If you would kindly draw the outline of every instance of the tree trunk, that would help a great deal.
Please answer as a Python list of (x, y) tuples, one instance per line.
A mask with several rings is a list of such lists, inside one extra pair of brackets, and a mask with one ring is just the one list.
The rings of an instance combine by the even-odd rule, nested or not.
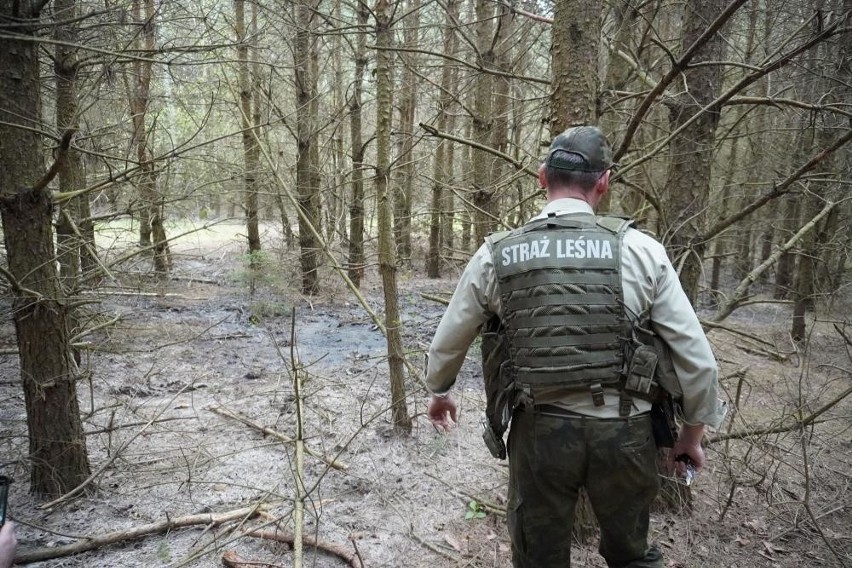
[[(448, 157), (452, 150), (450, 141), (439, 140), (434, 154), (429, 229), (429, 245), (426, 262), (427, 277), (439, 278), (441, 274), (442, 245), (446, 242), (446, 232), (448, 228), (445, 223), (447, 202), (451, 195), (444, 195), (444, 187), (452, 176), (452, 162)], [(452, 82), (453, 78), (453, 67), (449, 61), (444, 61), (441, 70), (440, 94), (438, 104), (437, 129), (442, 132), (447, 131), (452, 118), (449, 110), (453, 100)], [(446, 6), (447, 13), (443, 29), (443, 52), (451, 56), (455, 54), (457, 43), (455, 29), (458, 13), (458, 4), (456, 0), (448, 0)]]
[[(715, 65), (690, 67), (685, 73), (686, 90), (669, 104), (671, 130), (679, 129), (699, 112), (698, 118), (672, 139), (669, 146), (671, 155), (665, 192), (670, 211), (675, 212), (665, 230), (672, 235), (668, 247), (671, 255), (681, 267), (680, 278), (682, 286), (693, 303), (697, 300), (699, 281), (706, 244), (698, 238), (702, 235), (706, 219), (716, 132), (719, 116), (719, 111), (701, 112), (717, 96), (721, 86), (721, 66)], [(708, 22), (712, 22), (722, 11), (725, 5), (724, 0), (690, 0), (685, 6), (681, 47), (685, 52), (706, 29)], [(721, 59), (723, 47), (722, 37), (718, 33), (706, 43), (693, 60), (693, 64)]]
[[(141, 173), (138, 183), (140, 198), (140, 245), (145, 246), (153, 245), (153, 262), (155, 272), (161, 275), (167, 274), (171, 267), (171, 255), (164, 225), (164, 200), (157, 187), (157, 173), (148, 144), (148, 133), (146, 122), (152, 74), (152, 62), (148, 60), (134, 60), (132, 85), (128, 85), (128, 89), (133, 126), (133, 142)], [(133, 0), (132, 9), (134, 22), (142, 29), (138, 48), (149, 54), (154, 52), (156, 35), (155, 26), (156, 9), (153, 0)], [(142, 1), (144, 1), (144, 20), (142, 13)]]
[(314, 70), (315, 37), (312, 30), (314, 24), (315, 6), (313, 0), (304, 0), (295, 5), (297, 26), (294, 49), (294, 69), (297, 104), (297, 126), (296, 133), (298, 149), (296, 168), (296, 182), (299, 198), (299, 204), (308, 220), (299, 215), (299, 240), (302, 275), (302, 290), (304, 294), (313, 295), (319, 292), (318, 270), (320, 262), (320, 246), (309, 227), (309, 223), (319, 230), (320, 210), (320, 202), (317, 155), (316, 112), (317, 80)]
[(552, 27), (551, 66), (552, 71), (550, 131), (553, 138), (572, 125), (596, 124), (596, 108), (599, 91), (598, 64), (602, 17), (602, 0), (564, 0), (556, 2)]
[(418, 56), (413, 50), (419, 47), (420, 11), (420, 0), (407, 0), (405, 8), (407, 15), (403, 21), (404, 27), (404, 47), (412, 52), (405, 54), (404, 63), (400, 86), (399, 123), (400, 141), (397, 161), (400, 162), (399, 175), (399, 184), (394, 194), (394, 235), (400, 260), (410, 264), (412, 248), (411, 221), (411, 202), (415, 176), (414, 129), (414, 122), (418, 90), (416, 70), (418, 66)]
[[(0, 210), (10, 279), (9, 283), (28, 423), (31, 491), (43, 495), (59, 495), (75, 487), (89, 476), (90, 471), (77, 400), (75, 366), (70, 345), (66, 308), (56, 268), (52, 221), (53, 205), (43, 167), (41, 139), (31, 125), (40, 124), (38, 43), (24, 40), (34, 34), (39, 14), (23, 12), (19, 2), (4, 0), (0, 2), (0, 18), (7, 22), (7, 36), (0, 38), (0, 164)], [(68, 136), (57, 158), (62, 161), (70, 140)], [(19, 33), (23, 40), (14, 39)]]
[[(251, 267), (257, 267), (258, 259), (257, 254), (261, 249), (258, 222), (258, 201), (257, 178), (259, 170), (259, 150), (256, 127), (252, 105), (254, 81), (252, 80), (248, 57), (249, 49), (247, 41), (245, 15), (245, 0), (235, 0), (235, 28), (237, 39), (238, 80), (240, 125), (241, 123), (244, 161), (244, 173), (243, 180), (244, 186), (247, 239)], [(252, 16), (251, 26), (256, 32), (256, 19)]]
[[(350, 120), (350, 129), (352, 153), (351, 196), (349, 211), (350, 222), (349, 235), (348, 268), (347, 272), (349, 277), (356, 286), (360, 286), (364, 271), (365, 258), (364, 247), (364, 147), (362, 132), (362, 99), (364, 71), (367, 64), (366, 33), (358, 34), (356, 52), (352, 94), (349, 100)], [(369, 21), (369, 8), (364, 0), (359, 0), (357, 6), (357, 20), (360, 29), (365, 29)]]
[(390, 176), (390, 154), (393, 105), (391, 69), (391, 48), (393, 43), (391, 25), (392, 5), (386, 0), (379, 0), (374, 7), (376, 22), (376, 92), (377, 102), (376, 125), (376, 166), (375, 189), (376, 194), (379, 256), (379, 268), (383, 284), (391, 400), (392, 422), (395, 430), (402, 433), (410, 433), (412, 422), (407, 410), (405, 390), (403, 350), (397, 288), (395, 248), (393, 241), (390, 197), (388, 187)]
[[(92, 222), (87, 220), (90, 215), (87, 196), (83, 195), (66, 200), (59, 205), (59, 213), (56, 221), (57, 231), (57, 253), (60, 266), (60, 279), (65, 290), (76, 290), (82, 270), (90, 273), (97, 265)], [(58, 43), (55, 49), (54, 70), (56, 77), (56, 123), (58, 132), (77, 131), (79, 127), (77, 92), (77, 60), (76, 49), (70, 46), (76, 42), (76, 30), (73, 23), (56, 26), (55, 35)], [(58, 174), (60, 194), (82, 189), (85, 185), (84, 165), (80, 153), (73, 146), (69, 146), (65, 159), (61, 164)], [(73, 22), (77, 16), (76, 0), (57, 0), (53, 5), (59, 21)]]
[[(472, 173), (474, 238), (476, 244), (482, 243), (493, 227), (493, 217), (496, 211), (492, 173), (490, 169), (492, 158), (482, 150), (472, 149)], [(477, 72), (475, 80), (472, 131), (474, 141), (484, 146), (490, 146), (492, 139), (493, 115), (493, 89), (494, 77), (491, 73)], [(493, 4), (488, 0), (475, 0), (476, 21), (477, 67), (490, 70), (495, 68), (495, 57), (493, 41)]]
[[(509, 76), (513, 70), (513, 44), (515, 36), (515, 14), (507, 5), (499, 6), (499, 15), (493, 41), (495, 67), (507, 75), (497, 76), (493, 78), (492, 135), (489, 146), (504, 154), (509, 154), (510, 137), (509, 132), (509, 122), (512, 100), (511, 94), (512, 81)], [(490, 220), (490, 230), (495, 230), (500, 213), (505, 208), (500, 205), (503, 192), (499, 190), (507, 167), (504, 159), (489, 155), (489, 172), (492, 188), (492, 209), (495, 219)]]

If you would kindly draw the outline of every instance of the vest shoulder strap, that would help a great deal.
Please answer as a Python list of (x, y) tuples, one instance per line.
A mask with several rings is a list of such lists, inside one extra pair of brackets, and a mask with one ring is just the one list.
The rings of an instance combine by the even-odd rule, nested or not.
[(609, 215), (607, 216), (599, 216), (596, 221), (599, 226), (615, 234), (622, 233), (635, 224), (635, 221), (627, 217)]
[(492, 249), (498, 243), (505, 238), (512, 234), (513, 230), (506, 230), (502, 231), (498, 231), (490, 234), (486, 236), (485, 240)]

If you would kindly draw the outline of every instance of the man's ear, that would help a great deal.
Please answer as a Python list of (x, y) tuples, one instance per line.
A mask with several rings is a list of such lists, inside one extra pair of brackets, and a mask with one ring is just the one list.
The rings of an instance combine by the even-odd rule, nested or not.
[(540, 186), (541, 188), (546, 189), (547, 187), (547, 182), (545, 174), (545, 164), (541, 164), (538, 170), (538, 175)]
[(598, 197), (602, 197), (606, 193), (608, 189), (609, 181), (611, 170), (606, 170), (598, 179), (595, 186), (595, 191)]

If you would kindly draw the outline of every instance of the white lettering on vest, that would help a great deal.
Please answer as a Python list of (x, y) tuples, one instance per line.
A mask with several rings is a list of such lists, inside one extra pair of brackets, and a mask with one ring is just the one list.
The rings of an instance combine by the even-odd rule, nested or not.
[(598, 239), (586, 239), (583, 235), (577, 239), (557, 239), (556, 244), (556, 258), (570, 258), (583, 259), (587, 258), (604, 259), (613, 259), (612, 247), (610, 241)]
[(502, 259), (501, 264), (505, 266), (538, 258), (549, 258), (551, 255), (549, 249), (549, 239), (545, 237), (539, 240), (534, 240), (528, 243), (517, 243), (503, 248), (501, 252)]

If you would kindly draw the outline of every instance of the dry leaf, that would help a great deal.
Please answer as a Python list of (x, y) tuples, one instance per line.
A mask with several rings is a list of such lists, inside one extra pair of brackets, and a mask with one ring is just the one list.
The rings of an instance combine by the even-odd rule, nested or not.
[(445, 534), (444, 538), (447, 543), (458, 552), (461, 552), (462, 549), (461, 544), (454, 536), (449, 534)]

